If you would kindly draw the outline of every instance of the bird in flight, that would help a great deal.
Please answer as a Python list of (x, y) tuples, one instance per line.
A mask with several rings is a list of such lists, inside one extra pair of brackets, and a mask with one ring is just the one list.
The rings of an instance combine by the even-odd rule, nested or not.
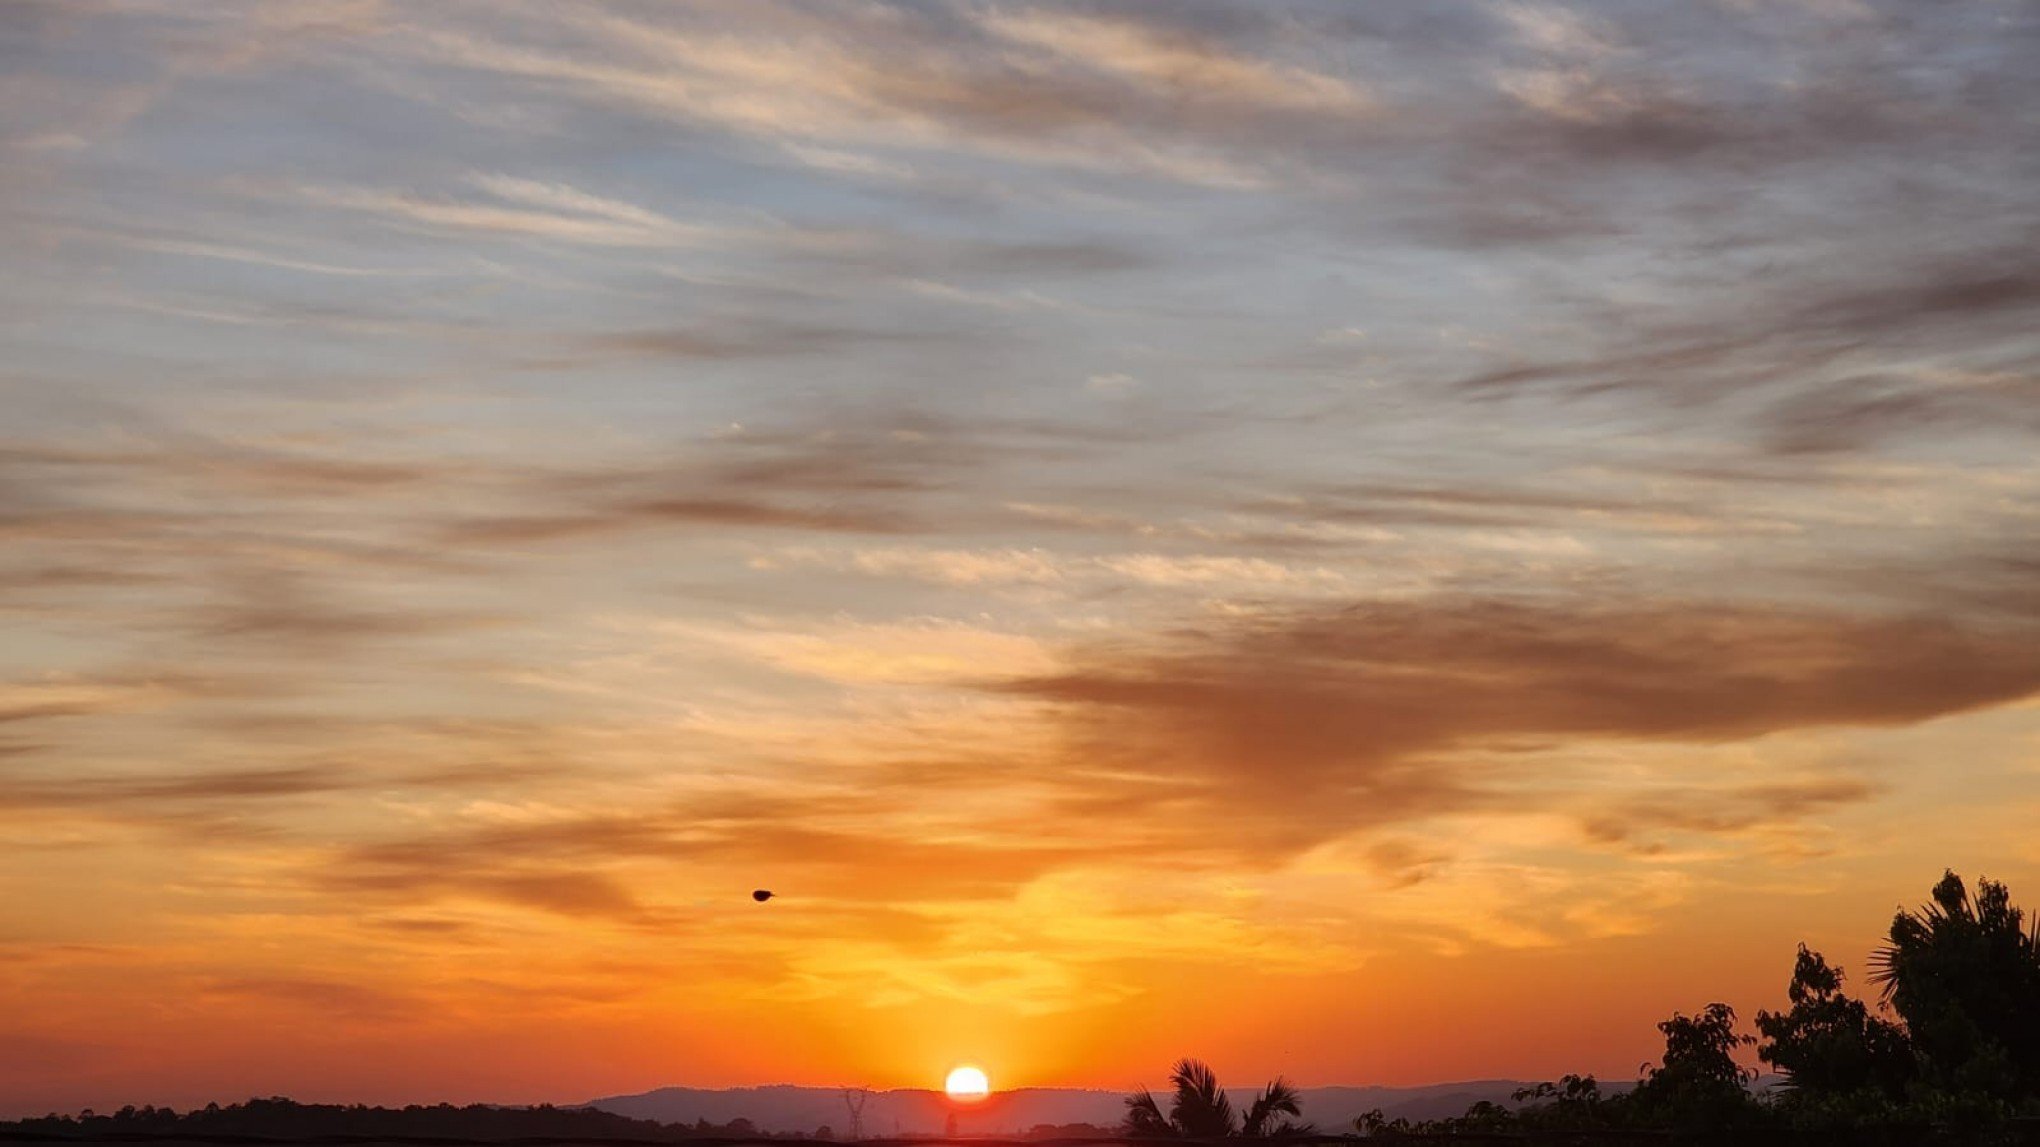
[(774, 893), (769, 890), (761, 889), (753, 891), (752, 896), (755, 901), (762, 903), (772, 898)]

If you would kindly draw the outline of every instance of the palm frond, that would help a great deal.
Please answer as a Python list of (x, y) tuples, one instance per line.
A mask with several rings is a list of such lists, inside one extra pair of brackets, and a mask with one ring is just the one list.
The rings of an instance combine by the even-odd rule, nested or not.
[(1219, 1083), (1212, 1069), (1200, 1060), (1185, 1058), (1178, 1061), (1170, 1074), (1175, 1093), (1169, 1120), (1181, 1135), (1196, 1138), (1220, 1138), (1233, 1134), (1236, 1128), (1233, 1108), (1229, 1097)]
[(1125, 1100), (1128, 1110), (1121, 1129), (1128, 1137), (1164, 1137), (1174, 1134), (1174, 1129), (1162, 1112), (1153, 1095), (1145, 1086)]
[(1276, 1115), (1301, 1116), (1301, 1096), (1294, 1087), (1279, 1077), (1268, 1085), (1250, 1106), (1243, 1121), (1242, 1134), (1249, 1137), (1263, 1137), (1297, 1133), (1297, 1125), (1285, 1119), (1279, 1124), (1270, 1124)]

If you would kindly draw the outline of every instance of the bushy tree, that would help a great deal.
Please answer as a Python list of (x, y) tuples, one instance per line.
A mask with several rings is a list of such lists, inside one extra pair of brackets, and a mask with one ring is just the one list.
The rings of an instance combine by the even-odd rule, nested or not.
[(1518, 1123), (1527, 1130), (1544, 1131), (1578, 1131), (1604, 1128), (1615, 1122), (1621, 1104), (1603, 1098), (1597, 1079), (1590, 1075), (1566, 1074), (1556, 1083), (1547, 1081), (1513, 1092), (1512, 1097), (1520, 1106), (1516, 1114)]
[(1354, 1130), (1363, 1138), (1395, 1138), (1414, 1132), (1417, 1128), (1405, 1117), (1388, 1118), (1382, 1109), (1377, 1107), (1366, 1111), (1354, 1120)]
[(1682, 1128), (1713, 1129), (1747, 1124), (1760, 1112), (1746, 1089), (1756, 1073), (1741, 1066), (1733, 1056), (1738, 1048), (1755, 1042), (1754, 1037), (1735, 1032), (1735, 1012), (1727, 1004), (1716, 1002), (1691, 1018), (1679, 1012), (1657, 1025), (1667, 1044), (1660, 1066), (1646, 1066), (1644, 1076), (1630, 1099), (1638, 1115), (1647, 1121)]
[(1891, 1102), (1902, 1101), (1914, 1072), (1914, 1060), (1905, 1030), (1872, 1014), (1866, 1004), (1843, 993), (1843, 971), (1828, 964), (1822, 955), (1800, 945), (1788, 994), (1790, 1009), (1779, 1013), (1759, 1011), (1755, 1025), (1765, 1040), (1758, 1048), (1759, 1059), (1778, 1068), (1795, 1098), (1847, 1096), (1866, 1091)]

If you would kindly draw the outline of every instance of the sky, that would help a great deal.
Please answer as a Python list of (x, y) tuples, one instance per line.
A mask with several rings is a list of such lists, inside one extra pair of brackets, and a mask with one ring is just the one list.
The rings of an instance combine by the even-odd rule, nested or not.
[(3, 0), (0, 43), (0, 1115), (285, 1094), (308, 1100), (565, 1102), (666, 1084), (932, 1086), (967, 1061), (1004, 1086), (1155, 1084), (1186, 1053), (1242, 1084), (1633, 1077), (1673, 1009), (1777, 1007), (1802, 940), (1860, 976), (1894, 909), (1920, 902), (1945, 867), (2040, 891), (2040, 6), (2029, 0), (1218, 2), (1211, 0), (442, 0)]

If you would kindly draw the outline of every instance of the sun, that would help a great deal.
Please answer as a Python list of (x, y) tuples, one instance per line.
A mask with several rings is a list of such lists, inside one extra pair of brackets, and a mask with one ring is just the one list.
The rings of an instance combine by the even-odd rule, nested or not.
[(958, 1066), (948, 1074), (945, 1083), (945, 1091), (950, 1098), (962, 1102), (975, 1102), (986, 1098), (989, 1093), (989, 1082), (985, 1072), (974, 1066)]

